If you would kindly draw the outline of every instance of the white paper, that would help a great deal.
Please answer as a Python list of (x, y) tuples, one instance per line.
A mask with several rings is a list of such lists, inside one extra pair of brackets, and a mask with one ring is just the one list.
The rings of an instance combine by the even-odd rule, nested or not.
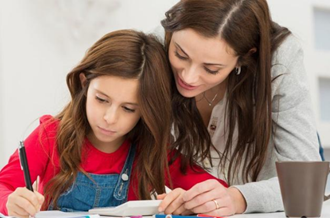
[(36, 214), (35, 218), (99, 218), (101, 217), (97, 214), (93, 214), (93, 215), (86, 212), (73, 212), (75, 213), (69, 212), (64, 212), (56, 210), (51, 210), (49, 211), (41, 211)]

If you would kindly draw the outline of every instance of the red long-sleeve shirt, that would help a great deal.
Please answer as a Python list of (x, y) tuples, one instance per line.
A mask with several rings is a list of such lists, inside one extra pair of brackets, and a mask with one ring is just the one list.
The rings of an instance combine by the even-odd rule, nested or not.
[[(56, 138), (57, 128), (59, 124), (58, 120), (45, 125), (46, 122), (54, 117), (47, 115), (40, 118), (40, 124), (28, 137), (25, 141), (25, 147), (32, 181), (35, 181), (38, 175), (40, 178), (38, 191), (43, 194), (43, 189), (46, 183), (58, 173), (60, 169), (59, 160), (59, 156), (56, 147)], [(82, 157), (83, 155), (81, 166), (86, 172), (96, 174), (120, 174), (124, 165), (127, 156), (129, 151), (130, 144), (127, 140), (121, 145), (119, 149), (112, 153), (105, 153), (95, 148), (86, 138), (83, 148)], [(18, 187), (25, 187), (23, 173), (20, 166), (17, 149), (10, 158), (8, 163), (0, 172), (0, 213), (7, 214), (6, 204), (8, 196)], [(200, 168), (196, 166), (195, 171), (189, 168), (184, 176), (180, 171), (180, 157), (174, 163), (169, 166), (170, 175), (172, 179), (173, 188), (182, 188), (186, 190), (198, 183), (210, 179), (216, 179), (222, 184), (227, 187), (225, 182), (214, 177)], [(132, 188), (137, 186), (137, 180), (132, 177), (128, 193), (128, 200), (137, 200), (138, 198)]]

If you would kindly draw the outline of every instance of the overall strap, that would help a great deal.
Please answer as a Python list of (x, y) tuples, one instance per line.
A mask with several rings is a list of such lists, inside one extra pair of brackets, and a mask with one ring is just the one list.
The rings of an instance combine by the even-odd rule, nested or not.
[(129, 153), (124, 165), (124, 166), (119, 176), (118, 181), (115, 188), (114, 193), (113, 195), (115, 199), (119, 200), (123, 200), (127, 197), (128, 189), (130, 181), (131, 173), (135, 155), (136, 147), (136, 145), (135, 144), (131, 144), (129, 151)]

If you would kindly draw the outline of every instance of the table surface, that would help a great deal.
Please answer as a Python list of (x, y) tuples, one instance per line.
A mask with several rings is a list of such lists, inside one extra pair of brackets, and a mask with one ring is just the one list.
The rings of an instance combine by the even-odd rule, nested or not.
[[(284, 212), (277, 212), (275, 213), (260, 213), (242, 214), (236, 215), (229, 217), (232, 218), (285, 218), (286, 216)], [(327, 218), (325, 217), (329, 218), (330, 216), (330, 200), (327, 201), (323, 203), (321, 217), (322, 218), (322, 217)]]
[[(241, 214), (228, 217), (230, 218), (286, 218), (286, 216), (284, 212), (277, 212), (275, 213), (257, 213), (245, 214)], [(324, 203), (322, 209), (321, 218), (329, 218), (330, 216), (330, 200), (325, 202)], [(52, 217), (47, 214), (52, 212), (50, 211), (44, 211), (42, 212), (35, 217), (43, 218), (47, 218)], [(153, 216), (143, 216), (143, 218), (153, 218)], [(103, 218), (108, 218), (108, 216), (100, 216)], [(86, 215), (89, 213), (82, 213), (80, 214)], [(63, 214), (67, 217), (68, 214)], [(56, 216), (57, 218), (60, 216)], [(116, 217), (112, 217), (110, 218), (114, 218)]]

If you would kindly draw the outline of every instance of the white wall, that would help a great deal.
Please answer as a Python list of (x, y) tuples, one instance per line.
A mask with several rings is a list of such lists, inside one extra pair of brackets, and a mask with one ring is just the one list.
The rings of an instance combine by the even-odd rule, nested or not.
[[(68, 93), (65, 82), (65, 76), (83, 56), (86, 49), (104, 34), (113, 30), (125, 28), (132, 28), (144, 31), (150, 31), (158, 25), (160, 20), (164, 17), (164, 12), (179, 0), (82, 0), (78, 1), (70, 0), (36, 0), (30, 1), (8, 0), (0, 0), (0, 168), (2, 168), (18, 145), (19, 140), (24, 139), (39, 122), (34, 122), (41, 114), (57, 114), (69, 99)], [(328, 0), (268, 0), (274, 20), (280, 24), (288, 27), (300, 38), (305, 50), (305, 58), (306, 68), (309, 75), (314, 110), (323, 143), (330, 146), (330, 129), (328, 124), (320, 121), (317, 78), (321, 74), (330, 77), (330, 63), (328, 53), (322, 53), (315, 51), (314, 46), (312, 5), (317, 5), (330, 8)]]
[[(3, 127), (3, 107), (4, 103), (3, 99), (4, 93), (4, 88), (3, 90), (4, 83), (2, 65), (2, 55), (1, 51), (2, 45), (2, 28), (1, 30), (2, 22), (2, 16), (0, 16), (0, 168), (2, 168), (3, 164), (7, 158), (5, 155), (4, 147), (5, 149), (4, 140), (4, 136), (5, 135), (1, 134), (4, 128)], [(1, 3), (0, 1), (0, 15), (2, 14), (2, 10)]]
[(1, 0), (0, 5), (0, 111), (0, 169), (4, 166), (10, 156), (18, 146), (18, 142), (26, 137), (37, 125), (37, 118), (44, 114), (57, 114), (69, 100), (69, 96), (65, 82), (65, 76), (81, 59), (88, 47), (106, 33), (117, 29), (132, 28), (149, 32), (160, 25), (160, 20), (165, 16), (164, 13), (178, 0), (164, 0), (160, 1), (148, 0), (102, 0), (94, 1), (82, 0), (78, 1), (68, 0), (39, 0), (29, 1), (9, 0), (5, 1)]

